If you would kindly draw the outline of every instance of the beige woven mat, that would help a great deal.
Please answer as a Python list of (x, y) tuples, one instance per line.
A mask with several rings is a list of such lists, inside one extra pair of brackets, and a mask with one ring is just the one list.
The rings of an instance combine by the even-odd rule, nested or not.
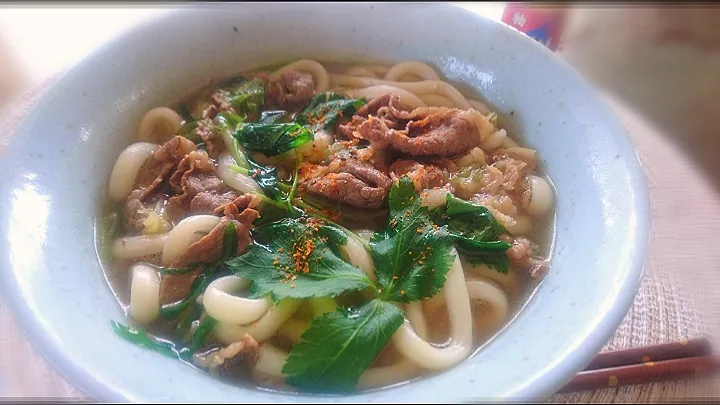
[[(642, 162), (647, 171), (652, 203), (652, 229), (651, 246), (646, 267), (646, 275), (636, 300), (626, 318), (604, 350), (633, 347), (707, 335), (718, 336), (717, 330), (710, 328), (720, 325), (718, 313), (710, 310), (720, 309), (714, 293), (720, 285), (717, 269), (720, 264), (720, 250), (717, 246), (716, 237), (720, 232), (720, 199), (708, 185), (701, 180), (692, 165), (629, 110), (608, 97), (610, 103), (621, 118), (636, 144)], [(81, 394), (50, 368), (25, 339), (4, 305), (0, 301), (0, 384), (4, 391), (0, 395), (19, 397), (46, 397), (81, 398)], [(564, 403), (656, 402), (692, 399), (720, 398), (720, 392), (717, 388), (719, 379), (647, 384), (568, 394), (555, 395), (549, 402)], [(42, 89), (36, 89), (17, 104), (16, 110), (0, 126), (0, 152), (7, 141), (11, 130), (31, 107), (33, 101)]]

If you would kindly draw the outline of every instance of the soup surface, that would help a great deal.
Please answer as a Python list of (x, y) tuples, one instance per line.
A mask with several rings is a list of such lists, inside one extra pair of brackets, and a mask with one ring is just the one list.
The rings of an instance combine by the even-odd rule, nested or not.
[(98, 251), (108, 282), (129, 317), (127, 323), (111, 323), (117, 335), (229, 381), (263, 388), (329, 393), (385, 387), (446, 369), (466, 359), (511, 320), (547, 272), (552, 242), (553, 189), (539, 171), (537, 151), (519, 146), (488, 107), (442, 79), (432, 67), (420, 62), (368, 65), (325, 64), (303, 59), (278, 68), (256, 71), (203, 88), (177, 105), (147, 111), (113, 168), (97, 229)]

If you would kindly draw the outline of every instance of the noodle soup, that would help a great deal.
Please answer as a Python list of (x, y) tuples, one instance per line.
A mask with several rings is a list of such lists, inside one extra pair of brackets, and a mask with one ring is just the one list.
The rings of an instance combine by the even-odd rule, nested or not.
[(468, 358), (512, 319), (547, 271), (552, 239), (553, 188), (539, 172), (537, 151), (520, 146), (499, 124), (498, 115), (481, 102), (462, 93), (422, 62), (403, 62), (392, 65), (344, 65), (302, 60), (274, 69), (255, 71), (201, 90), (177, 106), (152, 108), (140, 121), (135, 139), (117, 158), (109, 182), (97, 240), (107, 280), (130, 319), (111, 324), (119, 336), (229, 381), (280, 390), (334, 393), (385, 387), (442, 371)]

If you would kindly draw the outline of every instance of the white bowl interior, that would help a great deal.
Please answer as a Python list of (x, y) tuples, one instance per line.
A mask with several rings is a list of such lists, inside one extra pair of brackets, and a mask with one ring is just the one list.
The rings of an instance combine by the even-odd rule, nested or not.
[[(549, 395), (589, 361), (611, 335), (632, 301), (640, 279), (648, 232), (648, 203), (644, 177), (632, 146), (619, 122), (591, 89), (550, 52), (515, 31), (451, 6), (374, 4), (257, 4), (195, 7), (145, 25), (101, 49), (61, 78), (45, 95), (21, 125), (0, 159), (0, 236), (0, 263), (3, 293), (25, 331), (53, 364), (85, 392), (109, 400), (156, 401), (238, 401), (247, 402), (326, 401), (330, 402), (449, 401), (538, 398)], [(557, 230), (551, 271), (531, 301), (507, 329), (475, 356), (444, 373), (399, 387), (346, 397), (290, 396), (227, 385), (177, 362), (123, 341), (111, 332), (108, 321), (125, 319), (104, 279), (94, 251), (93, 220), (114, 160), (130, 140), (144, 111), (176, 99), (210, 79), (285, 60), (303, 58), (324, 60), (423, 60), (435, 66), (450, 80), (474, 88), (502, 114), (513, 112), (512, 122), (529, 146), (538, 148), (545, 169), (557, 187)]]

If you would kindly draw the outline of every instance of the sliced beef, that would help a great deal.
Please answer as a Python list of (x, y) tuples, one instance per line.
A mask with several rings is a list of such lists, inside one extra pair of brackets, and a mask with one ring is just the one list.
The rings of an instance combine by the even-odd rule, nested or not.
[(339, 129), (346, 138), (353, 139), (358, 128), (362, 124), (370, 117), (374, 117), (379, 119), (384, 122), (385, 126), (392, 129), (402, 129), (407, 123), (392, 113), (403, 110), (400, 98), (397, 94), (388, 93), (374, 99), (357, 111), (353, 116), (350, 122), (344, 125), (340, 125)]
[(422, 164), (414, 160), (398, 159), (390, 166), (390, 175), (394, 181), (406, 174), (415, 184), (416, 191), (420, 192), (421, 190), (438, 187), (442, 187), (449, 182), (449, 175), (447, 171), (433, 164)]
[(303, 189), (316, 194), (356, 207), (373, 208), (377, 208), (381, 207), (387, 194), (384, 190), (376, 187), (372, 187), (348, 173), (330, 173), (323, 177), (311, 179), (303, 184)]
[(141, 190), (133, 196), (141, 202), (144, 202), (149, 196), (155, 192), (165, 179), (175, 168), (184, 157), (188, 153), (196, 149), (195, 144), (184, 137), (179, 136), (175, 136), (164, 144), (154, 152), (152, 159), (148, 159), (139, 172), (135, 184), (135, 190)]
[[(213, 263), (221, 258), (224, 233), (229, 221), (234, 221), (238, 240), (237, 249), (239, 255), (246, 251), (247, 245), (251, 243), (250, 231), (254, 220), (259, 217), (259, 213), (253, 209), (247, 208), (238, 217), (237, 221), (224, 216), (218, 225), (208, 234), (198, 241), (190, 245), (187, 250), (169, 266), (173, 268), (180, 268), (197, 263)], [(165, 274), (161, 275), (160, 294), (160, 301), (161, 305), (172, 303), (184, 299), (190, 292), (190, 288), (195, 278), (205, 270), (204, 266), (199, 266), (195, 271), (179, 275)]]
[(259, 350), (260, 346), (257, 341), (245, 332), (240, 341), (232, 343), (226, 347), (219, 350), (211, 355), (212, 359), (209, 370), (211, 374), (220, 376), (227, 379), (235, 381), (241, 381), (246, 380), (251, 377), (259, 356)]
[(143, 194), (143, 189), (136, 189), (130, 194), (126, 200), (123, 211), (125, 220), (125, 228), (130, 231), (140, 232), (144, 230), (146, 221), (150, 215), (156, 215), (156, 228), (157, 232), (167, 232), (173, 226), (162, 218), (162, 205), (164, 202), (165, 195), (156, 192), (147, 197), (144, 202), (139, 199)]
[(369, 140), (380, 147), (390, 147), (399, 152), (413, 156), (454, 156), (462, 154), (479, 145), (481, 138), (477, 126), (462, 116), (462, 111), (455, 109), (448, 109), (442, 112), (430, 114), (419, 120), (409, 122), (404, 130), (397, 130), (389, 128), (383, 120), (371, 117), (359, 126), (355, 134), (363, 139)]
[(367, 163), (357, 160), (345, 152), (335, 157), (328, 166), (304, 165), (300, 172), (302, 179), (300, 186), (301, 191), (315, 194), (356, 207), (365, 208), (378, 208), (382, 206), (392, 184), (391, 179), (384, 173)]
[(203, 151), (194, 151), (190, 153), (181, 161), (176, 170), (170, 178), (169, 183), (176, 195), (169, 199), (167, 209), (168, 215), (172, 221), (176, 223), (183, 219), (189, 210), (193, 198), (202, 192), (220, 192), (223, 188), (223, 184), (217, 175), (215, 166), (208, 159), (207, 153)]
[(542, 278), (547, 272), (549, 268), (548, 262), (535, 255), (535, 246), (530, 240), (524, 237), (512, 237), (508, 235), (502, 235), (499, 239), (511, 244), (511, 248), (506, 253), (512, 263), (520, 270), (525, 271), (533, 278)]
[(279, 108), (287, 110), (294, 110), (302, 107), (309, 102), (311, 98), (315, 95), (315, 84), (312, 75), (307, 73), (301, 72), (291, 71), (282, 74), (279, 80), (268, 82), (265, 89), (265, 105), (274, 108)]
[(210, 157), (217, 158), (225, 149), (225, 145), (219, 132), (221, 129), (213, 129), (207, 119), (199, 122), (195, 130), (197, 134), (202, 140), (205, 146), (205, 149)]

